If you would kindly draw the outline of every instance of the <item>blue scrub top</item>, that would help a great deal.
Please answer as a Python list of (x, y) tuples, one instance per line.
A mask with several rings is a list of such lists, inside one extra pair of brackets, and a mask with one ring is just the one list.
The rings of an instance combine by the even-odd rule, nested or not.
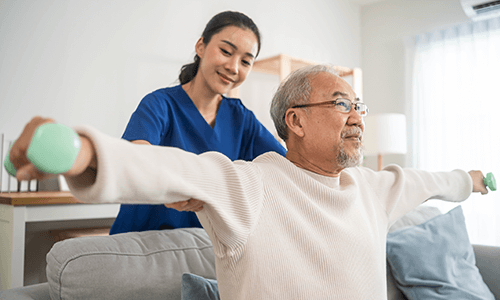
[[(249, 161), (266, 152), (273, 151), (285, 156), (287, 151), (256, 118), (253, 113), (244, 106), (239, 99), (223, 97), (217, 114), (214, 129), (208, 124), (182, 87), (178, 86), (160, 89), (144, 97), (135, 112), (133, 113), (122, 137), (127, 140), (145, 140), (154, 145), (177, 147), (193, 153), (199, 154), (209, 151), (216, 151), (224, 154), (232, 160), (244, 160)], [(194, 227), (201, 227), (196, 214), (192, 212), (180, 212), (176, 210), (167, 208), (163, 205), (145, 205), (123, 204), (109, 234), (114, 234), (126, 232)]]

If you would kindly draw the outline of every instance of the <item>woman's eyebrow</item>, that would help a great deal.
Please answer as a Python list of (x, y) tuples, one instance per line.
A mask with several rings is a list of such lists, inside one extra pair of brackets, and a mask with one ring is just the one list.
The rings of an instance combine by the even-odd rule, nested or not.
[[(238, 47), (232, 43), (226, 40), (222, 40), (222, 42), (227, 44), (233, 48), (235, 49), (233, 50), (238, 50)], [(246, 52), (245, 55), (250, 56), (252, 59), (255, 58), (253, 54), (248, 52)]]

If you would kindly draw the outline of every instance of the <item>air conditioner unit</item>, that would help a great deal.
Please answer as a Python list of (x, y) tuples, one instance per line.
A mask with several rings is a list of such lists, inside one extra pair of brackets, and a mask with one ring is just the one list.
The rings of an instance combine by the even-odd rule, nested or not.
[(461, 4), (466, 15), (474, 21), (482, 20), (500, 16), (500, 0), (493, 1), (481, 0), (460, 0)]

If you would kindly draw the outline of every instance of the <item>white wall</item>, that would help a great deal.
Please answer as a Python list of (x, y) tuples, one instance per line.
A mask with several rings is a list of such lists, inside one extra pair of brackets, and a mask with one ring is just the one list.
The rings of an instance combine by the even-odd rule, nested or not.
[[(311, 60), (328, 62), (357, 68), (361, 63), (359, 6), (343, 0), (285, 1), (205, 0), (144, 0), (106, 0), (102, 1), (76, 0), (0, 0), (0, 133), (5, 133), (8, 138), (14, 138), (20, 133), (25, 123), (34, 115), (49, 116), (66, 125), (90, 124), (113, 136), (120, 136), (131, 114), (143, 96), (153, 90), (174, 84), (181, 65), (190, 62), (194, 54), (194, 45), (209, 18), (223, 10), (239, 10), (252, 17), (260, 28), (263, 37), (262, 58), (284, 53)], [(245, 103), (262, 102), (268, 105), (271, 95), (245, 90), (243, 85), (242, 96), (251, 95), (253, 99), (242, 98)], [(268, 78), (257, 76), (255, 81), (264, 81)]]
[[(143, 96), (156, 89), (174, 84), (181, 65), (191, 62), (194, 55), (194, 45), (209, 19), (222, 10), (239, 10), (252, 17), (261, 30), (263, 41), (260, 59), (283, 53), (310, 60), (352, 67), (361, 66), (360, 7), (347, 0), (285, 0), (281, 1), (259, 0), (140, 0), (0, 0), (0, 133), (5, 133), (8, 139), (16, 138), (30, 118), (36, 115), (49, 116), (66, 125), (89, 124), (113, 136), (120, 137), (131, 114)], [(278, 76), (251, 73), (241, 90), (242, 101), (268, 126), (272, 126), (268, 111), (271, 97), (279, 82)], [(25, 285), (43, 281), (44, 263), (37, 255), (40, 266), (30, 259), (30, 269), (25, 278)], [(31, 246), (40, 249), (49, 249), (46, 245)], [(39, 238), (32, 238), (32, 243), (41, 243)]]
[[(458, 0), (388, 0), (366, 5), (361, 8), (362, 65), (364, 77), (364, 101), (370, 106), (370, 113), (382, 113), (387, 112), (406, 113), (405, 100), (405, 51), (404, 42), (405, 38), (453, 25), (468, 20)], [(405, 159), (403, 155), (389, 155), (384, 158), (384, 163), (395, 163), (405, 165)]]

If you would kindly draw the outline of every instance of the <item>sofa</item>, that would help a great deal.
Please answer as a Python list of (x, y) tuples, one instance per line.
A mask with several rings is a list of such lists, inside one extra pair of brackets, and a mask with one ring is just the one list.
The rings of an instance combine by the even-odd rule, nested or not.
[[(182, 280), (184, 273), (195, 274), (207, 279), (215, 279), (214, 255), (211, 243), (203, 229), (192, 228), (138, 233), (129, 233), (110, 236), (83, 237), (66, 240), (56, 243), (47, 255), (47, 274), (48, 282), (4, 291), (0, 291), (0, 299), (18, 300), (97, 299), (185, 299), (181, 293), (184, 287)], [(494, 296), (484, 299), (500, 299), (500, 247), (496, 247), (468, 244), (475, 254), (473, 262), (477, 267), (472, 266), (468, 271), (477, 272)], [(399, 220), (389, 229), (389, 235), (396, 234), (393, 238), (410, 236), (408, 231), (423, 225), (443, 215), (437, 208), (422, 205)], [(394, 275), (393, 263), (388, 259), (387, 286), (389, 300), (407, 299), (404, 284), (398, 281)], [(388, 249), (401, 249), (388, 244)], [(459, 299), (454, 297), (441, 299)], [(465, 282), (470, 281), (465, 277)]]

